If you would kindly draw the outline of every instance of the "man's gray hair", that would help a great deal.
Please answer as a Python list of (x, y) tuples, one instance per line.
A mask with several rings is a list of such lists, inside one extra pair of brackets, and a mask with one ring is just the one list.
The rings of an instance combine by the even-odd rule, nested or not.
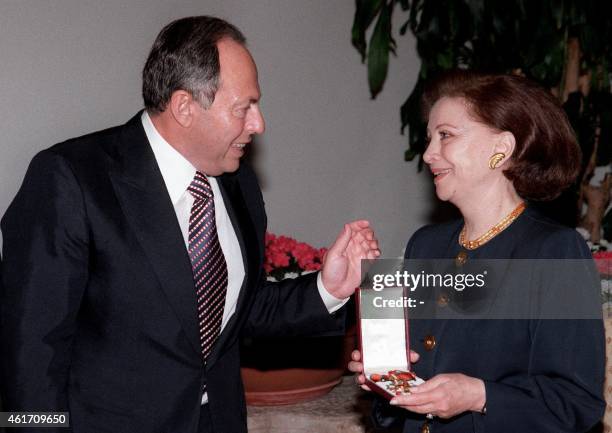
[(190, 93), (205, 109), (213, 103), (219, 84), (220, 65), (217, 42), (226, 37), (244, 45), (247, 39), (235, 26), (219, 18), (206, 16), (185, 17), (172, 22), (163, 28), (155, 40), (144, 67), (142, 91), (145, 107), (149, 113), (159, 113), (165, 110), (172, 94), (177, 90), (184, 90)]

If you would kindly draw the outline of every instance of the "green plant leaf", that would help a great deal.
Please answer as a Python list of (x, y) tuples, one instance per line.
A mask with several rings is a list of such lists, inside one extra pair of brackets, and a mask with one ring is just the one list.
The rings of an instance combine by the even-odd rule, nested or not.
[(404, 160), (407, 161), (412, 161), (415, 157), (419, 155), (419, 152), (416, 151), (412, 149), (407, 149), (404, 154)]
[(466, 4), (469, 10), (470, 16), (476, 30), (476, 32), (480, 32), (482, 28), (485, 15), (485, 0), (466, 0)]
[(410, 4), (409, 0), (399, 0), (400, 2), (401, 7), (403, 11), (408, 11), (410, 7)]
[(419, 15), (422, 10), (424, 0), (414, 0), (410, 10), (410, 13), (409, 20), (411, 24), (411, 29), (415, 34), (416, 32), (419, 21)]
[(446, 34), (441, 28), (440, 23), (440, 18), (437, 12), (438, 12), (440, 5), (440, 0), (428, 0), (423, 4), (416, 33), (417, 38), (424, 40), (433, 39), (438, 39), (442, 40)]
[(564, 15), (565, 10), (564, 5), (564, 1), (554, 0), (549, 0), (549, 8), (552, 14), (557, 30), (560, 30), (564, 25)]
[(400, 27), (400, 32), (399, 30), (400, 35), (404, 36), (406, 32), (408, 27), (410, 24), (410, 19), (407, 19), (404, 24)]
[(436, 62), (440, 69), (444, 70), (449, 69), (451, 69), (454, 65), (454, 57), (452, 51), (449, 49), (445, 50), (447, 51), (442, 52), (438, 52), (437, 56), (436, 57)]
[(369, 87), (373, 100), (381, 90), (386, 79), (388, 69), (389, 57), (389, 52), (394, 50), (394, 42), (391, 36), (391, 16), (392, 6), (385, 4), (381, 10), (379, 17), (371, 37), (367, 55), (368, 75)]
[[(407, 161), (412, 160), (414, 156), (422, 153), (425, 149), (426, 125), (421, 112), (421, 102), (425, 80), (423, 77), (424, 73), (422, 64), (421, 72), (413, 90), (410, 95), (402, 105), (400, 112), (402, 125), (401, 133), (403, 134), (406, 127), (408, 127), (408, 150), (404, 156)], [(419, 162), (419, 170), (421, 169), (422, 163), (422, 159)]]
[[(458, 66), (497, 72), (510, 72), (517, 69), (546, 87), (559, 88), (565, 66), (567, 37), (578, 37), (581, 45), (581, 68), (592, 70), (591, 94), (585, 99), (576, 91), (565, 106), (585, 155), (590, 147), (592, 152), (596, 126), (599, 122), (604, 143), (612, 142), (612, 108), (604, 108), (605, 97), (592, 97), (598, 93), (610, 98), (610, 75), (612, 66), (612, 1), (592, 0), (509, 0), (505, 1), (483, 0), (356, 0), (357, 8), (353, 30), (353, 43), (367, 59), (369, 87), (373, 98), (379, 93), (387, 76), (389, 65), (389, 52), (394, 52), (395, 44), (391, 32), (391, 16), (396, 4), (409, 14), (399, 29), (402, 36), (410, 29), (416, 38), (416, 47), (421, 63), (418, 81), (400, 110), (402, 134), (408, 128), (408, 149), (404, 155), (407, 160), (411, 160), (424, 151), (426, 130), (420, 111), (423, 82), (443, 70)], [(598, 162), (609, 161), (612, 157), (611, 143), (598, 148)], [(369, 44), (365, 40), (365, 33), (378, 17)]]
[(366, 57), (366, 50), (367, 46), (365, 36), (367, 30), (379, 12), (383, 4), (383, 0), (355, 0), (356, 4), (356, 7), (351, 34), (352, 34), (351, 40), (352, 44), (361, 55), (363, 63)]

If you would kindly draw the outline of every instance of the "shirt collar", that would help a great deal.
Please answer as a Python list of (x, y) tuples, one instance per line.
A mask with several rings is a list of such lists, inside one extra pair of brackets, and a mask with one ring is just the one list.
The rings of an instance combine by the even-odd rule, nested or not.
[(196, 170), (190, 162), (186, 159), (159, 134), (146, 110), (144, 110), (141, 119), (147, 137), (153, 152), (172, 202), (174, 206), (185, 192), (192, 181), (195, 175)]

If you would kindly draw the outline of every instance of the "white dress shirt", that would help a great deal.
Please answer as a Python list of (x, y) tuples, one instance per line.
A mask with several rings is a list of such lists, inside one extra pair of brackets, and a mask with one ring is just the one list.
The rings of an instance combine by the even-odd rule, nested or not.
[[(195, 175), (197, 169), (187, 160), (159, 134), (146, 111), (141, 116), (142, 124), (160, 170), (174, 208), (184, 241), (186, 249), (188, 249), (188, 238), (189, 220), (194, 198), (187, 190)], [(228, 271), (228, 285), (221, 327), (222, 331), (235, 311), (239, 294), (245, 275), (245, 270), (240, 247), (235, 231), (229, 216), (216, 177), (207, 176), (214, 195), (215, 217), (219, 241), (226, 260)], [(343, 300), (334, 297), (324, 288), (320, 272), (317, 279), (318, 289), (324, 303), (331, 314), (347, 302), (348, 298)], [(207, 402), (207, 394), (203, 395), (202, 404)]]
[[(187, 189), (194, 178), (196, 170), (190, 163), (161, 136), (155, 128), (146, 110), (142, 116), (143, 126), (159, 167), (175, 211), (184, 240), (186, 249), (188, 249), (188, 235), (190, 214), (194, 199)], [(215, 218), (219, 241), (226, 260), (228, 272), (228, 285), (221, 327), (222, 331), (235, 311), (238, 297), (245, 275), (245, 269), (238, 240), (223, 200), (216, 178), (207, 176), (214, 195)]]

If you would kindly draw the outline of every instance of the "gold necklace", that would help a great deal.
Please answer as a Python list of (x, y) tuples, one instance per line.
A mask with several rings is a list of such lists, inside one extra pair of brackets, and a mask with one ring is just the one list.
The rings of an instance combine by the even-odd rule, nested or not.
[[(462, 247), (468, 250), (473, 250), (485, 244), (504, 230), (515, 220), (522, 214), (526, 207), (525, 202), (521, 202), (514, 210), (507, 215), (498, 223), (481, 236), (476, 239), (471, 241), (465, 239), (466, 235), (466, 226), (464, 225), (460, 233), (458, 241)], [(456, 263), (459, 265), (463, 265), (467, 260), (467, 253), (461, 250), (456, 258)]]

